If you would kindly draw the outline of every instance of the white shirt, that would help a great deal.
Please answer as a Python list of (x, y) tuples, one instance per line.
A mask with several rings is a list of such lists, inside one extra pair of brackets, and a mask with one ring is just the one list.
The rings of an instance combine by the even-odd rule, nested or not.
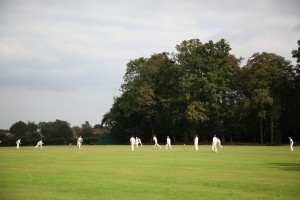
[(213, 137), (212, 144), (215, 145), (217, 144), (217, 137)]
[(153, 139), (155, 143), (157, 143), (157, 139), (154, 135)]
[(132, 137), (130, 139), (131, 144), (135, 144), (135, 139), (136, 138)]
[(170, 138), (168, 136), (167, 140), (167, 144), (170, 144), (171, 142)]
[(196, 136), (194, 140), (194, 143), (197, 144), (198, 144), (198, 137)]

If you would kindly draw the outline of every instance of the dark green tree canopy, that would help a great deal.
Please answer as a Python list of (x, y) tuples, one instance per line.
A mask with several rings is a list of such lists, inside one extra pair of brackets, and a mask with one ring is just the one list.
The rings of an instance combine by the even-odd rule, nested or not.
[[(176, 45), (176, 53), (156, 53), (148, 58), (138, 58), (129, 62), (124, 76), (124, 82), (121, 87), (123, 93), (115, 99), (113, 106), (103, 117), (102, 125), (112, 128), (112, 133), (116, 135), (119, 142), (125, 142), (133, 134), (149, 140), (153, 134), (163, 138), (167, 135), (171, 135), (174, 141), (191, 141), (194, 135), (199, 134), (201, 141), (210, 141), (212, 134), (218, 134), (223, 140), (253, 142), (258, 142), (264, 139), (273, 142), (274, 137), (281, 143), (284, 124), (282, 118), (285, 114), (289, 118), (296, 114), (291, 111), (283, 113), (289, 109), (288, 103), (299, 105), (296, 101), (299, 95), (295, 98), (288, 97), (296, 88), (299, 72), (290, 62), (275, 54), (266, 52), (253, 54), (249, 59), (245, 67), (240, 66), (242, 59), (230, 54), (231, 46), (223, 39), (216, 42), (210, 41), (204, 43), (197, 39), (190, 39)], [(299, 58), (299, 49), (292, 52), (295, 58)], [(265, 128), (268, 118), (271, 128)], [(295, 130), (300, 130), (294, 124)]]
[(15, 123), (10, 127), (9, 131), (10, 129), (10, 133), (11, 133), (17, 137), (25, 136), (26, 133), (28, 129), (27, 124), (24, 122), (20, 121)]

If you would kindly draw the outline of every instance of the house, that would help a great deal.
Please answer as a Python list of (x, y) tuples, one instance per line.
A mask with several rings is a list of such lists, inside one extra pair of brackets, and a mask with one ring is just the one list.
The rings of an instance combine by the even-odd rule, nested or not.
[(93, 128), (92, 130), (93, 134), (97, 135), (106, 133), (110, 133), (112, 131), (110, 129), (106, 127), (101, 127), (103, 128)]

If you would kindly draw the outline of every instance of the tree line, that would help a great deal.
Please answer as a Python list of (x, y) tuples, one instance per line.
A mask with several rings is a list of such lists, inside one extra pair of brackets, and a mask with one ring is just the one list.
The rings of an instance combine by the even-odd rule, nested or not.
[(153, 134), (165, 141), (166, 136), (170, 136), (174, 142), (191, 142), (196, 134), (201, 142), (209, 142), (215, 133), (224, 142), (230, 142), (272, 144), (288, 143), (288, 136), (293, 137), (296, 141), (300, 139), (299, 135), (300, 129), (300, 78), (299, 74), (300, 64), (300, 39), (298, 43), (298, 49), (292, 51), (292, 57), (298, 60), (296, 66), (283, 57), (274, 53), (263, 52), (254, 53), (242, 67), (243, 58), (230, 54), (231, 46), (223, 39), (216, 42), (210, 41), (203, 43), (198, 39), (190, 39), (176, 45), (176, 52), (170, 52), (155, 53), (148, 58), (141, 57), (129, 61), (124, 76), (124, 82), (121, 86), (121, 95), (114, 98), (114, 102), (110, 110), (103, 116), (102, 125), (109, 127), (119, 143), (127, 143), (132, 134), (147, 142), (151, 140)]
[(85, 139), (85, 144), (92, 142), (96, 143), (97, 139), (98, 139), (98, 135), (93, 133), (93, 128), (98, 128), (102, 128), (101, 124), (97, 124), (93, 127), (89, 123), (87, 120), (81, 127), (77, 126), (71, 127), (69, 122), (57, 119), (55, 121), (34, 123), (36, 122), (29, 121), (26, 123), (22, 121), (15, 122), (8, 130), (0, 130), (0, 139), (4, 145), (15, 145), (16, 139), (22, 138), (22, 145), (36, 145), (36, 142), (42, 139), (46, 145), (53, 144), (76, 144), (77, 137), (80, 135)]

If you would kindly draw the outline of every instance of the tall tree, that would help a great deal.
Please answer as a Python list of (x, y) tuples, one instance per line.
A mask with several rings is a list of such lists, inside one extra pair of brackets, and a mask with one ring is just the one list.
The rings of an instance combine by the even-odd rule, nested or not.
[(282, 84), (287, 75), (291, 70), (291, 64), (282, 57), (272, 53), (262, 52), (264, 53), (256, 53), (251, 56), (248, 61), (246, 65), (243, 69), (243, 82), (245, 95), (249, 97), (253, 107), (257, 110), (257, 114), (260, 120), (260, 131), (261, 143), (263, 143), (263, 132), (262, 123), (264, 119), (268, 116), (270, 120), (270, 137), (271, 143), (274, 143), (274, 120), (276, 123), (280, 116), (280, 106), (282, 90)]
[[(118, 142), (127, 142), (129, 137), (133, 134), (147, 138), (151, 137), (154, 133), (160, 136), (172, 135), (186, 141), (197, 132), (203, 140), (211, 140), (211, 133), (217, 133), (228, 139), (248, 142), (251, 138), (256, 142), (256, 133), (260, 125), (260, 140), (263, 144), (263, 131), (266, 123), (270, 124), (270, 139), (272, 143), (280, 137), (280, 133), (289, 123), (282, 124), (283, 117), (295, 115), (290, 108), (289, 104), (297, 99), (289, 96), (297, 90), (297, 75), (290, 63), (280, 56), (268, 53), (254, 54), (248, 61), (244, 68), (239, 67), (242, 59), (230, 54), (231, 49), (228, 43), (223, 39), (216, 42), (210, 41), (204, 44), (197, 39), (191, 39), (183, 42), (176, 46), (177, 52), (170, 54), (166, 52), (155, 54), (148, 58), (138, 58), (129, 62), (124, 76), (124, 82), (121, 87), (122, 93), (119, 97), (115, 97), (113, 106), (104, 116), (101, 124), (111, 128), (112, 133), (116, 134)], [(299, 51), (294, 51), (296, 57)]]
[[(221, 133), (224, 132), (225, 128), (224, 120), (229, 117), (233, 116), (231, 104), (235, 97), (236, 91), (233, 86), (233, 78), (237, 75), (239, 67), (240, 59), (237, 59), (235, 56), (228, 54), (231, 49), (228, 43), (223, 39), (215, 43), (212, 41), (203, 44), (197, 39), (193, 39), (188, 41), (184, 41), (176, 47), (178, 52), (177, 56), (177, 61), (184, 69), (185, 73), (183, 78), (184, 94), (186, 105), (186, 111), (189, 117), (188, 118), (189, 123), (195, 124), (199, 124), (207, 121), (217, 131)], [(199, 109), (194, 109), (196, 104)], [(197, 122), (194, 120), (196, 119), (200, 120)]]
[(92, 136), (93, 132), (92, 130), (92, 126), (90, 125), (88, 121), (85, 122), (85, 123), (81, 125), (80, 134), (82, 136), (87, 137)]
[[(295, 65), (293, 70), (294, 74), (295, 75), (289, 79), (291, 80), (287, 82), (286, 85), (290, 85), (289, 90), (285, 90), (285, 102), (284, 106), (285, 110), (284, 116), (281, 120), (285, 121), (285, 126), (281, 128), (286, 132), (287, 136), (291, 136), (296, 140), (300, 140), (300, 125), (299, 120), (300, 122), (300, 116), (299, 112), (300, 108), (300, 40), (298, 40), (297, 43), (298, 44), (298, 48), (292, 51), (292, 57), (296, 59), (296, 65)], [(287, 141), (286, 137), (284, 141)]]
[(56, 119), (54, 122), (40, 122), (38, 125), (40, 129), (41, 127), (42, 133), (43, 135), (48, 138), (62, 138), (67, 139), (71, 138), (72, 134), (70, 133), (72, 133), (70, 125), (67, 121), (64, 121)]
[(17, 137), (25, 136), (26, 133), (28, 129), (27, 130), (27, 125), (26, 123), (22, 121), (19, 121), (15, 123), (10, 127), (9, 131), (10, 129), (10, 133), (11, 133)]
[(297, 66), (297, 70), (300, 70), (299, 66), (300, 68), (300, 40), (298, 40), (297, 43), (298, 45), (298, 49), (296, 50), (292, 50), (292, 57), (295, 58), (296, 58)]

